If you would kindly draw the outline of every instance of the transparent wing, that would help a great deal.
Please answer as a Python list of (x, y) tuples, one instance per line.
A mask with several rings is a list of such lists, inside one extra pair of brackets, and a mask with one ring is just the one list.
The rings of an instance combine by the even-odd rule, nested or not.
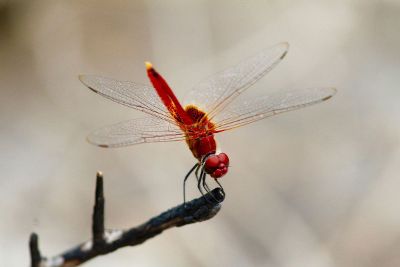
[(267, 95), (263, 97), (257, 98), (250, 100), (242, 100), (229, 106), (222, 112), (216, 116), (214, 122), (216, 126), (216, 133), (234, 128), (260, 120), (270, 116), (312, 105), (329, 99), (336, 93), (336, 89), (332, 88), (313, 88), (311, 89), (307, 89), (291, 91), (283, 91)]
[(177, 141), (184, 140), (185, 138), (184, 134), (177, 126), (159, 118), (147, 116), (149, 117), (130, 120), (121, 122), (101, 128), (92, 132), (87, 138), (90, 143), (103, 147), (118, 147), (139, 144), (143, 143), (164, 142)]
[(161, 101), (154, 88), (150, 86), (142, 85), (127, 81), (121, 81), (94, 75), (80, 75), (79, 78), (83, 84), (93, 91), (111, 100), (134, 109), (138, 110), (175, 124), (177, 123), (172, 117)]
[(280, 43), (263, 51), (233, 67), (227, 69), (210, 77), (196, 86), (187, 96), (186, 104), (194, 104), (199, 107), (208, 114), (208, 118), (212, 119), (217, 114), (225, 108), (228, 104), (249, 87), (261, 78), (271, 70), (283, 59), (287, 52), (289, 47), (288, 43)]

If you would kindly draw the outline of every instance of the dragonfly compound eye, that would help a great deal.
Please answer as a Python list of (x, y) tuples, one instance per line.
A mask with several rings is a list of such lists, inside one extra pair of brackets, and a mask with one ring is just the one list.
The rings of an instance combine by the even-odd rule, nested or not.
[(205, 162), (205, 169), (207, 173), (211, 173), (217, 169), (220, 163), (218, 156), (214, 155), (210, 155)]
[(224, 153), (222, 153), (218, 155), (213, 155), (209, 156), (205, 162), (204, 166), (206, 173), (210, 174), (211, 177), (215, 178), (219, 178), (226, 174), (228, 170), (229, 159), (227, 155)]
[(228, 154), (222, 153), (221, 152), (218, 156), (220, 162), (227, 166), (229, 165), (229, 159), (227, 155)]

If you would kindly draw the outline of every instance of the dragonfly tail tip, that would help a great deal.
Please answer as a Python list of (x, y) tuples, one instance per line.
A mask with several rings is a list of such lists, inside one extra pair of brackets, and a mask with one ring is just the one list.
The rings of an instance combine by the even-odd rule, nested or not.
[(149, 70), (153, 68), (152, 62), (151, 64), (149, 61), (146, 61), (144, 62), (147, 70)]

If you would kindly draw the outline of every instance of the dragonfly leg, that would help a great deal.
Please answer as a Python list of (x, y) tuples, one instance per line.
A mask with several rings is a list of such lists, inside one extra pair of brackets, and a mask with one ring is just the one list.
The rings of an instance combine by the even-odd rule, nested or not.
[(186, 186), (186, 182), (191, 173), (196, 169), (196, 176), (197, 178), (197, 174), (199, 167), (199, 163), (196, 163), (190, 170), (186, 175), (183, 182), (183, 193), (184, 205), (186, 202), (186, 195), (185, 191)]
[(207, 175), (206, 174), (204, 170), (204, 168), (201, 168), (200, 176), (197, 176), (196, 174), (197, 181), (198, 179), (198, 184), (197, 186), (199, 190), (203, 197), (204, 197), (204, 193), (201, 187), (201, 182), (203, 178), (203, 176)]
[[(214, 201), (215, 202), (219, 202), (219, 200), (215, 198), (213, 194), (212, 194), (210, 189), (207, 183), (206, 182), (206, 176), (205, 174), (202, 178), (202, 183), (203, 187), (207, 192), (208, 193), (209, 193)], [(210, 202), (208, 198), (207, 200), (209, 202)]]
[(198, 164), (198, 166), (195, 172), (195, 176), (198, 182), (199, 178), (200, 180), (199, 175), (199, 170), (202, 169), (202, 165), (200, 163), (196, 163)]
[(202, 184), (204, 189), (209, 193), (211, 191), (207, 183), (206, 182), (206, 176), (204, 176), (204, 178), (202, 180)]
[[(205, 181), (207, 175), (205, 171), (203, 170), (200, 178), (198, 182), (198, 187), (203, 196), (208, 203), (212, 204), (214, 202), (210, 200), (209, 195), (214, 199), (214, 201), (218, 202), (218, 200), (209, 192), (211, 191)], [(210, 193), (206, 195), (204, 194), (203, 193), (201, 189), (201, 183), (202, 185), (204, 190), (208, 193)]]
[(225, 195), (226, 195), (224, 190), (222, 186), (218, 181), (217, 179), (214, 179), (215, 181), (218, 185), (221, 190), (223, 196), (225, 197)]

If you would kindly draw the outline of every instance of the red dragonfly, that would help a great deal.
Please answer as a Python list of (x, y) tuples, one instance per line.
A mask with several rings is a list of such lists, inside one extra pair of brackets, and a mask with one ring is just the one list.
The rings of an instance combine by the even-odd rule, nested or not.
[(80, 80), (92, 91), (121, 104), (148, 114), (149, 116), (143, 118), (125, 121), (99, 129), (91, 133), (88, 137), (90, 143), (103, 147), (118, 147), (145, 143), (179, 141), (185, 140), (197, 162), (185, 176), (183, 186), (184, 202), (185, 200), (185, 182), (194, 170), (197, 179), (199, 191), (204, 195), (203, 190), (210, 191), (206, 181), (206, 174), (210, 175), (224, 192), (218, 180), (227, 173), (229, 165), (229, 157), (224, 153), (217, 153), (217, 147), (214, 134), (239, 127), (274, 115), (312, 105), (330, 99), (337, 91), (333, 88), (316, 88), (292, 91), (282, 91), (251, 99), (236, 98), (276, 66), (286, 55), (289, 47), (288, 43), (280, 43), (261, 52), (243, 61), (237, 65), (216, 74), (195, 86), (188, 96), (188, 100), (183, 106), (164, 79), (154, 68), (151, 63), (146, 62), (147, 73), (153, 87), (126, 81), (120, 81), (104, 77), (88, 75), (81, 75)]

